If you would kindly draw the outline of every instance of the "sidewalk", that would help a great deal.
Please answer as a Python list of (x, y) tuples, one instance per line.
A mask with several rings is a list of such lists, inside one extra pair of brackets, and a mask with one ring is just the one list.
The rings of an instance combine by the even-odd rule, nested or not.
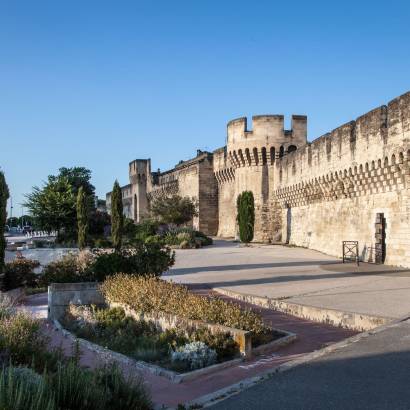
[(310, 249), (295, 248), (278, 245), (256, 245), (245, 247), (230, 241), (216, 240), (215, 245), (197, 250), (177, 250), (176, 264), (163, 278), (200, 287), (219, 288), (243, 294), (285, 300), (292, 303), (386, 318), (400, 318), (410, 313), (410, 270), (380, 265), (361, 263), (359, 267), (352, 263), (343, 264), (341, 260)]

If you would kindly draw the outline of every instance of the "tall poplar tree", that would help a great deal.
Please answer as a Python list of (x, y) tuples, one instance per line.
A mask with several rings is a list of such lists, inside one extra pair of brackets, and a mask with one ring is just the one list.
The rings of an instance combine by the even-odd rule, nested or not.
[(0, 171), (0, 273), (2, 273), (4, 269), (5, 257), (6, 240), (4, 235), (5, 233), (5, 227), (7, 215), (7, 201), (9, 197), (9, 190), (5, 178), (4, 173)]
[(78, 248), (83, 249), (87, 246), (88, 223), (88, 205), (87, 201), (88, 199), (85, 191), (83, 187), (81, 186), (78, 191), (77, 198), (77, 220), (78, 242)]
[(122, 245), (122, 239), (124, 220), (123, 212), (122, 195), (121, 188), (117, 180), (116, 180), (114, 184), (113, 189), (111, 196), (111, 230), (113, 245), (116, 250), (120, 250)]

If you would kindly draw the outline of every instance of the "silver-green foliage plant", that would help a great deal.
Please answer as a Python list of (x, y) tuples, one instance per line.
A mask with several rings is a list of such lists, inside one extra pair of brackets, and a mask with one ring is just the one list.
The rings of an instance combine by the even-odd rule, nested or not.
[(192, 370), (198, 369), (212, 365), (216, 363), (217, 359), (217, 355), (216, 351), (210, 348), (204, 343), (199, 341), (195, 341), (178, 348), (171, 355), (171, 359), (173, 363), (177, 364), (181, 363), (186, 365)]

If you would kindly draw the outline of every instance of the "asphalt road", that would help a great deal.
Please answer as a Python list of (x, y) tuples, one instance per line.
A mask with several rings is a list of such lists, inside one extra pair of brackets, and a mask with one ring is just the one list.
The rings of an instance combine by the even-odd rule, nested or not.
[(410, 321), (405, 321), (394, 327), (369, 336), (340, 350), (329, 354), (302, 366), (296, 367), (289, 371), (274, 376), (270, 379), (221, 402), (212, 407), (214, 410), (264, 409), (293, 410), (329, 410), (348, 409), (395, 410), (410, 409)]

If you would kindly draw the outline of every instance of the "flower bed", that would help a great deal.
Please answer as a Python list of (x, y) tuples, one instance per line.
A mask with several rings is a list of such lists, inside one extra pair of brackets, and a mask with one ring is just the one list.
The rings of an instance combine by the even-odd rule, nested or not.
[(106, 300), (111, 303), (119, 303), (127, 306), (136, 312), (144, 312), (148, 313), (157, 312), (167, 313), (185, 318), (252, 332), (252, 348), (267, 343), (284, 335), (265, 325), (261, 315), (249, 309), (242, 308), (237, 304), (216, 298), (210, 298), (191, 293), (186, 286), (176, 284), (155, 278), (144, 278), (121, 274), (117, 274), (107, 279), (101, 286), (101, 290)]
[(181, 373), (198, 369), (233, 359), (239, 355), (239, 350), (238, 346), (230, 334), (221, 332), (213, 335), (207, 328), (195, 329), (162, 329), (152, 321), (138, 320), (126, 315), (123, 309), (118, 307), (101, 309), (91, 306), (78, 306), (70, 305), (68, 312), (62, 321), (62, 325), (78, 337), (85, 339), (114, 351), (124, 354), (136, 360), (140, 360), (157, 365), (170, 370)]

